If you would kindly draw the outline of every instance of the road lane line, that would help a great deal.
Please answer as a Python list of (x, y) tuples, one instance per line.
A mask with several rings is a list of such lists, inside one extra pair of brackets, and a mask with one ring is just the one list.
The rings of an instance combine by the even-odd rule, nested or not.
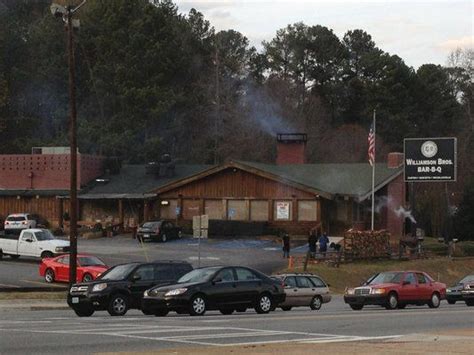
[(15, 288), (19, 288), (22, 286), (14, 285), (0, 283), (0, 286), (7, 287)]
[(346, 342), (358, 341), (379, 340), (384, 340), (397, 339), (403, 336), (404, 335), (395, 335), (391, 336), (377, 336), (371, 337), (355, 336), (345, 339), (318, 339), (314, 340), (302, 341), (301, 343), (309, 344), (324, 343)]
[(47, 283), (38, 281), (28, 280), (19, 280), (20, 282), (24, 282), (28, 283), (37, 284), (47, 287), (54, 287), (63, 288), (65, 291), (66, 289), (67, 284), (62, 285), (52, 284)]

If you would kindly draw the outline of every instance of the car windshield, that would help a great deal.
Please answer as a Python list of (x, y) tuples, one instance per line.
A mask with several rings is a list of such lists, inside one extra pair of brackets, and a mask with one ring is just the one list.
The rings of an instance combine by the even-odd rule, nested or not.
[(148, 223), (144, 223), (142, 226), (142, 228), (147, 228), (147, 229), (151, 228), (155, 228), (158, 224), (159, 223), (150, 222), (146, 222)]
[(39, 241), (53, 240), (56, 239), (53, 235), (49, 230), (40, 230), (42, 231), (35, 232), (36, 239)]
[(380, 273), (375, 275), (368, 280), (365, 284), (366, 285), (372, 285), (388, 283), (398, 283), (400, 282), (403, 275), (403, 273), (399, 272), (387, 272), (385, 273)]
[(127, 278), (130, 274), (133, 269), (138, 265), (136, 264), (125, 264), (121, 265), (118, 265), (110, 269), (100, 277), (98, 277), (102, 280), (109, 280), (114, 281), (123, 280)]
[(474, 282), (474, 275), (469, 275), (463, 278), (463, 279), (459, 281), (459, 284), (471, 283)]
[(100, 260), (99, 258), (92, 256), (83, 256), (85, 257), (80, 257), (78, 258), (80, 266), (105, 266), (105, 263)]
[(215, 273), (218, 269), (214, 268), (205, 268), (203, 269), (196, 269), (182, 276), (177, 282), (178, 283), (185, 283), (204, 282), (209, 280)]

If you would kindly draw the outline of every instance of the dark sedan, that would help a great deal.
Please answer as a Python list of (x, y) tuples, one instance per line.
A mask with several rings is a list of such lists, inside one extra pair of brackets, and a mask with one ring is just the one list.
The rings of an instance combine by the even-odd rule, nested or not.
[(177, 284), (163, 287), (156, 287), (146, 291), (142, 303), (142, 309), (157, 316), (164, 316), (170, 311), (198, 316), (204, 315), (207, 310), (218, 310), (223, 314), (231, 314), (235, 311), (244, 312), (249, 308), (254, 308), (257, 313), (267, 313), (274, 309), (279, 304), (285, 301), (285, 292), (280, 282), (272, 279), (258, 271), (245, 267), (235, 266), (237, 267), (209, 267), (193, 270), (179, 279)]
[(137, 239), (142, 242), (149, 241), (155, 241), (166, 242), (171, 239), (180, 239), (182, 236), (181, 227), (175, 226), (172, 222), (163, 220), (161, 221), (154, 221), (146, 222), (141, 225), (137, 231)]
[(454, 304), (458, 301), (463, 301), (462, 293), (461, 292), (466, 284), (470, 283), (470, 282), (474, 283), (474, 274), (466, 276), (457, 283), (451, 287), (447, 288), (446, 293), (446, 299), (449, 304)]

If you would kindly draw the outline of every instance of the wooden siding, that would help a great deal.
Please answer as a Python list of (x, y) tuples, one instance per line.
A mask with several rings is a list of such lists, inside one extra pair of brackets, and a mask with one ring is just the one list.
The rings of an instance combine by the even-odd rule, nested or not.
[(57, 200), (55, 196), (39, 197), (40, 198), (32, 197), (22, 197), (19, 199), (15, 196), (2, 196), (0, 199), (0, 216), (2, 219), (6, 218), (9, 214), (18, 213), (28, 213), (37, 214), (46, 219), (51, 225), (56, 226), (58, 222), (58, 211)]
[(244, 198), (267, 199), (273, 198), (276, 199), (286, 198), (290, 199), (294, 197), (300, 199), (312, 199), (316, 195), (286, 185), (282, 182), (278, 182), (249, 173), (236, 168), (229, 168), (213, 175), (208, 176), (164, 193), (160, 194), (160, 198), (172, 198), (181, 195), (185, 197), (202, 198)]

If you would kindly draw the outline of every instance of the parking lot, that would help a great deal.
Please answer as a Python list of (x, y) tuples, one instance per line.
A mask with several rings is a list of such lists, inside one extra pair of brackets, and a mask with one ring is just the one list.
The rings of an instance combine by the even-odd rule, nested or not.
[(227, 347), (250, 346), (278, 344), (305, 344), (310, 345), (349, 342), (377, 342), (396, 341), (399, 337), (427, 332), (434, 332), (438, 330), (469, 329), (474, 333), (472, 319), (474, 311), (461, 304), (450, 306), (444, 302), (440, 308), (435, 310), (424, 307), (408, 307), (404, 310), (388, 311), (378, 307), (369, 307), (359, 312), (352, 311), (343, 302), (341, 297), (336, 296), (333, 302), (326, 305), (319, 311), (311, 311), (306, 307), (287, 312), (278, 310), (267, 315), (258, 315), (254, 311), (226, 316), (216, 312), (208, 312), (204, 317), (193, 317), (171, 313), (168, 317), (143, 316), (140, 311), (131, 311), (124, 317), (110, 317), (104, 312), (98, 312), (91, 318), (78, 318), (69, 310), (31, 311), (8, 310), (0, 313), (0, 353), (43, 353), (47, 352), (60, 353), (84, 353), (84, 344), (88, 344), (87, 353), (111, 351), (153, 351), (174, 348)]
[[(79, 239), (78, 244), (78, 251), (82, 253), (88, 253), (98, 256), (111, 266), (132, 261), (161, 260), (182, 260), (190, 262), (194, 267), (198, 267), (198, 240), (190, 237), (177, 240), (172, 240), (165, 243), (146, 243), (142, 245), (128, 235), (122, 235), (111, 238), (105, 238), (89, 240)], [(280, 245), (270, 240), (248, 239), (203, 239), (201, 243), (201, 266), (222, 265), (240, 265), (253, 267), (269, 274), (286, 266), (286, 261), (281, 257)], [(16, 260), (5, 257), (0, 262), (0, 288), (37, 287), (49, 286), (38, 274), (38, 259), (22, 257)], [(53, 284), (53, 287), (65, 287), (60, 284)]]

